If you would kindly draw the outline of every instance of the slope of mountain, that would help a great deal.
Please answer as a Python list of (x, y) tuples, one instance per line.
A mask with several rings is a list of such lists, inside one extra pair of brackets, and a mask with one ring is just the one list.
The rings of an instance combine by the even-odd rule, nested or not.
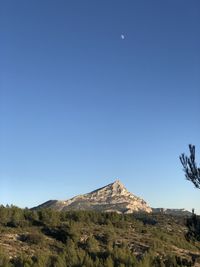
[(34, 208), (36, 209), (41, 208), (51, 208), (62, 211), (73, 210), (96, 210), (108, 212), (114, 211), (120, 213), (126, 213), (139, 212), (137, 211), (150, 213), (152, 210), (147, 204), (144, 200), (136, 196), (129, 192), (122, 183), (117, 179), (115, 182), (103, 187), (86, 194), (76, 196), (70, 199), (65, 201), (51, 200), (44, 203)]

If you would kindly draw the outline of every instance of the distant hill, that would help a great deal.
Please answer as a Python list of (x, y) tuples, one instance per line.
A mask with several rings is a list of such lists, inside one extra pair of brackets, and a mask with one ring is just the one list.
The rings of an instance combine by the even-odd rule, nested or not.
[(109, 212), (126, 213), (141, 212), (145, 212), (149, 213), (153, 211), (150, 206), (148, 206), (146, 202), (142, 199), (134, 195), (128, 191), (122, 183), (118, 179), (114, 182), (103, 187), (86, 194), (76, 196), (68, 200), (62, 201), (54, 200), (50, 200), (34, 208), (34, 209), (43, 208), (50, 208), (61, 211), (74, 210), (91, 210)]
[(174, 209), (158, 208), (152, 208), (152, 212), (155, 213), (159, 213), (171, 215), (184, 216), (191, 216), (192, 214), (192, 213), (185, 209)]

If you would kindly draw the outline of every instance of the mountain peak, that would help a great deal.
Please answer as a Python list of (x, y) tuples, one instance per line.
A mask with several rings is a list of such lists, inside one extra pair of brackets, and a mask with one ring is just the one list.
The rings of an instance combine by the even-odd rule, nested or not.
[(120, 180), (118, 179), (117, 179), (112, 183), (118, 185), (125, 187), (124, 186)]
[(122, 194), (122, 195), (127, 192), (128, 192), (124, 185), (123, 186), (122, 182), (118, 179), (116, 180), (111, 184), (107, 186), (111, 190), (113, 194), (119, 195)]

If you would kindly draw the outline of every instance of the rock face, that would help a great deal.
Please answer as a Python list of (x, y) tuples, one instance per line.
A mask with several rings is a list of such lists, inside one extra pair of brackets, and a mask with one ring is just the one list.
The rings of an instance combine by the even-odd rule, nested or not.
[(143, 199), (140, 198), (127, 191), (123, 184), (118, 180), (114, 181), (116, 182), (110, 184), (106, 186), (91, 192), (83, 195), (79, 195), (65, 201), (51, 200), (44, 203), (35, 208), (52, 208), (57, 210), (61, 210), (65, 211), (70, 210), (95, 210), (99, 211), (110, 212), (114, 211), (120, 213), (146, 212), (148, 213), (152, 212), (152, 210)]

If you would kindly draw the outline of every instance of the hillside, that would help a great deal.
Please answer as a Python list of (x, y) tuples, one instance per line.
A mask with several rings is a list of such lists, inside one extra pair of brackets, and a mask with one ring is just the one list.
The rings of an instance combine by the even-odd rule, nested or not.
[(25, 266), (40, 267), (44, 266), (51, 267), (79, 267), (83, 266), (88, 267), (140, 267), (149, 266), (154, 267), (193, 266), (199, 266), (200, 258), (200, 220), (198, 216), (186, 217), (175, 216), (164, 214), (137, 214), (126, 214), (108, 213), (88, 211), (57, 211), (50, 209), (44, 209), (32, 211), (27, 209), (23, 210), (13, 207), (0, 207), (0, 266), (10, 266), (17, 267)]

